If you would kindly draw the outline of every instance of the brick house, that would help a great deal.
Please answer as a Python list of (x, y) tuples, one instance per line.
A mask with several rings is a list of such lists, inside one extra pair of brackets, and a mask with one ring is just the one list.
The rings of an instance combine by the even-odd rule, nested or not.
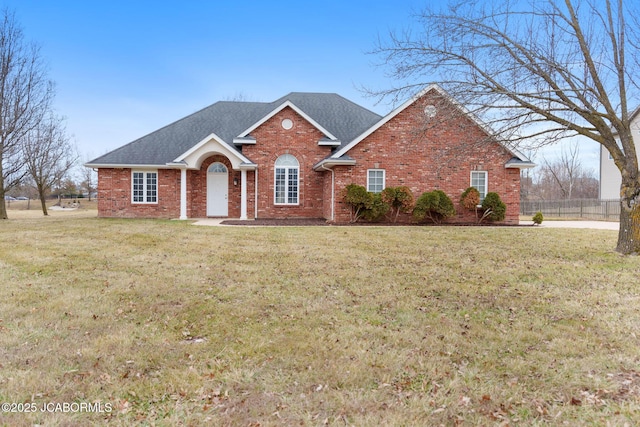
[[(349, 208), (341, 201), (341, 192), (348, 184), (357, 183), (376, 193), (389, 186), (408, 186), (416, 198), (424, 192), (440, 188), (456, 203), (463, 191), (470, 186), (478, 188), (481, 194), (496, 191), (507, 205), (506, 223), (518, 223), (520, 192), (520, 169), (534, 166), (526, 157), (496, 140), (487, 129), (436, 85), (431, 85), (384, 117), (378, 115), (336, 94), (312, 93), (291, 93), (271, 103), (243, 102), (219, 102), (89, 162), (85, 166), (98, 169), (98, 213), (100, 217), (190, 218), (223, 217), (247, 219), (258, 218), (325, 218), (330, 221), (345, 222), (349, 220)], [(460, 212), (453, 221), (466, 221), (471, 212)]]

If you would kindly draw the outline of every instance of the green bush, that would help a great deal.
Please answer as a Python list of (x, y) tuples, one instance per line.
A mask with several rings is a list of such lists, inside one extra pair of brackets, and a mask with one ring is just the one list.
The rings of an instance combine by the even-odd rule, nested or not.
[(371, 202), (368, 208), (364, 210), (362, 217), (365, 221), (376, 222), (382, 220), (389, 211), (389, 205), (383, 201), (380, 193), (371, 193)]
[(442, 220), (455, 215), (456, 212), (452, 200), (441, 190), (435, 190), (433, 191), (423, 193), (417, 200), (413, 213), (414, 218), (421, 221), (425, 219), (429, 219), (434, 223), (440, 223)]
[(490, 192), (486, 194), (481, 206), (484, 212), (482, 218), (487, 218), (492, 221), (504, 221), (506, 214), (506, 204), (502, 202), (498, 194), (494, 192)]
[(474, 187), (468, 187), (462, 194), (460, 199), (460, 203), (464, 209), (475, 211), (477, 207), (480, 203), (480, 194), (478, 190)]
[(371, 207), (372, 203), (372, 194), (367, 191), (365, 187), (354, 184), (349, 184), (344, 188), (343, 198), (344, 202), (350, 206), (350, 222), (356, 222), (364, 215), (365, 211)]
[(388, 187), (382, 190), (381, 197), (382, 201), (388, 205), (391, 215), (391, 221), (396, 222), (400, 212), (408, 213), (412, 212), (414, 205), (414, 197), (410, 189), (405, 186), (401, 186), (397, 187)]
[(382, 200), (381, 194), (375, 194), (370, 192), (363, 186), (353, 184), (349, 184), (344, 188), (343, 198), (344, 202), (350, 206), (350, 211), (351, 215), (350, 222), (354, 223), (361, 219), (369, 221), (377, 221), (384, 217), (389, 210), (389, 205)]
[(543, 221), (543, 216), (542, 212), (538, 211), (533, 217), (532, 220), (535, 225), (540, 225)]

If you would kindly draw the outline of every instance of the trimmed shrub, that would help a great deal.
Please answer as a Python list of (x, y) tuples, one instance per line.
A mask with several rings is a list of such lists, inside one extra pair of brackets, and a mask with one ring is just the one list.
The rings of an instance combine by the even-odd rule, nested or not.
[(442, 220), (455, 215), (456, 212), (452, 200), (441, 190), (435, 190), (433, 191), (423, 193), (417, 200), (413, 213), (414, 218), (421, 221), (425, 219), (428, 219), (437, 224), (441, 222)]
[(477, 207), (480, 203), (480, 194), (478, 190), (474, 187), (468, 187), (462, 194), (460, 200), (460, 205), (465, 209), (475, 211)]
[(543, 216), (542, 212), (538, 211), (533, 217), (532, 220), (535, 225), (540, 225), (543, 221)]
[(481, 218), (487, 218), (492, 221), (504, 221), (506, 214), (506, 204), (502, 202), (498, 194), (494, 192), (490, 192), (486, 194), (481, 206), (484, 212)]
[(373, 200), (372, 192), (370, 194), (364, 186), (353, 184), (349, 184), (344, 188), (343, 198), (344, 202), (350, 206), (350, 222), (354, 223), (360, 219), (364, 215), (365, 211), (371, 207)]
[(391, 215), (392, 222), (396, 222), (400, 212), (411, 213), (414, 206), (414, 197), (410, 189), (405, 186), (400, 186), (398, 187), (388, 187), (382, 190), (381, 197), (382, 201), (388, 205)]
[(352, 184), (348, 184), (343, 191), (343, 200), (350, 208), (350, 222), (354, 223), (361, 219), (369, 221), (378, 221), (386, 215), (389, 210), (389, 205), (382, 200), (381, 194), (375, 194), (370, 192), (363, 186)]
[(362, 217), (365, 221), (376, 222), (382, 220), (389, 211), (389, 205), (383, 201), (380, 193), (371, 193), (371, 202), (369, 207), (364, 210)]

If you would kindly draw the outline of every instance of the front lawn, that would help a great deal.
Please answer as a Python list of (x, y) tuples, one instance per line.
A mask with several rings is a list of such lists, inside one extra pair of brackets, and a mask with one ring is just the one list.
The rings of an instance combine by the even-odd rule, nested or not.
[(0, 412), (0, 425), (138, 425), (240, 425), (244, 426), (301, 425), (564, 425), (640, 425), (640, 257), (620, 257), (615, 251), (615, 231), (482, 227), (196, 227), (187, 222), (58, 217), (11, 219), (0, 225), (0, 402), (33, 404), (31, 413)]

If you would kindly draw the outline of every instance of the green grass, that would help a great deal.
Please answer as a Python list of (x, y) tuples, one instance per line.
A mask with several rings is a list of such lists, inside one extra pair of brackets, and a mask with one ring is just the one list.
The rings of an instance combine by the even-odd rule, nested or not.
[(113, 406), (109, 413), (0, 414), (0, 425), (136, 425), (390, 425), (631, 425), (640, 424), (640, 285), (640, 258), (615, 254), (615, 231), (477, 227), (193, 227), (187, 222), (82, 218), (59, 215), (48, 218), (9, 219), (0, 225), (0, 402), (101, 402)]

